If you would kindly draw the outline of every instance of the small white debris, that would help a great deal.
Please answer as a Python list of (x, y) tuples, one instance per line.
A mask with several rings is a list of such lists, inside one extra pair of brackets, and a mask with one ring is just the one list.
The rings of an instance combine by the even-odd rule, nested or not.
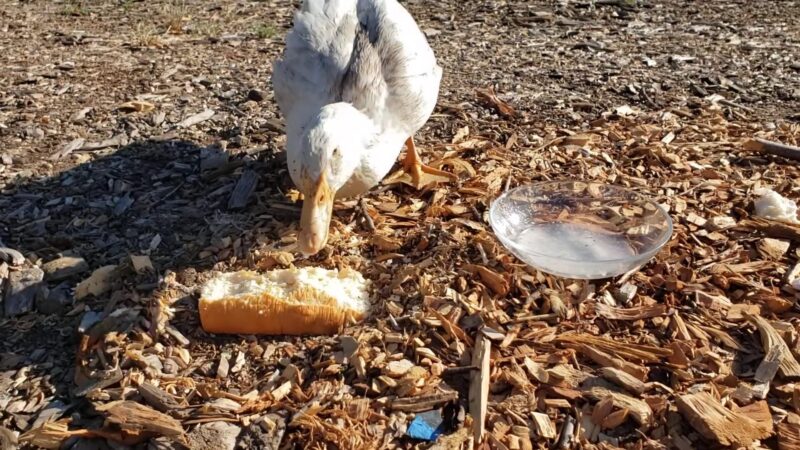
[(391, 377), (400, 377), (406, 374), (414, 365), (412, 362), (406, 359), (401, 360), (389, 362), (386, 366), (386, 374)]
[(240, 372), (243, 368), (245, 364), (246, 361), (244, 352), (240, 351), (237, 354), (234, 365), (230, 370), (231, 373), (236, 373)]
[(624, 305), (630, 305), (637, 293), (638, 289), (636, 285), (630, 283), (626, 283), (621, 287), (619, 288), (618, 292), (615, 292), (614, 295), (615, 299)]
[(795, 290), (800, 291), (800, 263), (798, 263), (787, 273), (786, 278), (787, 283)]
[(427, 38), (432, 38), (441, 34), (441, 31), (437, 29), (431, 28), (424, 28), (423, 32)]
[(639, 111), (633, 108), (628, 105), (623, 105), (615, 108), (614, 111), (618, 116), (624, 117), (628, 117), (638, 115)]
[(188, 128), (205, 121), (210, 119), (215, 115), (215, 110), (207, 109), (202, 112), (191, 116), (178, 123), (177, 126), (183, 128)]
[(736, 226), (736, 222), (734, 218), (729, 216), (716, 216), (711, 218), (706, 222), (705, 227), (711, 231), (719, 231), (731, 228)]
[(672, 55), (669, 57), (669, 61), (673, 63), (681, 63), (694, 61), (696, 58), (691, 56), (683, 55)]
[(760, 196), (755, 202), (756, 215), (763, 218), (789, 222), (797, 223), (797, 206), (794, 201), (784, 197), (770, 189), (764, 189), (760, 192)]

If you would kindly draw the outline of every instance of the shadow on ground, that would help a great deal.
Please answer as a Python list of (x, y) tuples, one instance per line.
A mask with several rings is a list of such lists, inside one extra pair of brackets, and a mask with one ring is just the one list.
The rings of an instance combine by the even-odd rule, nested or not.
[[(275, 221), (290, 227), (300, 209), (288, 202), (284, 194), (290, 185), (283, 153), (267, 151), (230, 157), (220, 149), (201, 147), (191, 142), (173, 140), (161, 141), (147, 140), (133, 143), (103, 155), (78, 154), (87, 161), (54, 176), (20, 179), (0, 193), (0, 240), (8, 247), (18, 250), (30, 261), (46, 262), (65, 255), (83, 256), (91, 269), (122, 262), (130, 255), (149, 255), (156, 273), (202, 270), (212, 267), (217, 261), (237, 256), (243, 259), (258, 240), (269, 241), (275, 238)], [(34, 396), (43, 376), (57, 397), (65, 396), (73, 385), (78, 326), (83, 315), (82, 309), (60, 314), (30, 313), (0, 321), (0, 397), (10, 387), (10, 378), (20, 367), (30, 367), (29, 376), (40, 381), (31, 384), (27, 395)], [(243, 206), (230, 205), (233, 191), (246, 172), (255, 173), (256, 184)], [(85, 301), (87, 308), (100, 313), (118, 302), (130, 303), (130, 298), (118, 299), (105, 295)], [(91, 272), (86, 271), (64, 281), (72, 288)], [(145, 299), (152, 287), (127, 291)], [(29, 419), (23, 411), (15, 415), (20, 422)], [(50, 290), (58, 286), (59, 282), (47, 282)]]
[[(29, 257), (33, 256), (48, 261), (66, 252), (84, 257), (92, 268), (115, 263), (129, 254), (149, 254), (158, 269), (213, 263), (213, 258), (201, 257), (201, 251), (212, 244), (215, 237), (229, 236), (255, 225), (254, 219), (269, 220), (276, 215), (267, 213), (277, 204), (281, 204), (284, 217), (294, 212), (283, 194), (289, 185), (282, 153), (246, 155), (225, 161), (220, 149), (200, 147), (188, 141), (149, 141), (137, 142), (49, 178), (32, 178), (18, 182), (0, 196), (0, 239)], [(245, 208), (231, 209), (227, 203), (242, 171), (254, 171), (259, 181)]]

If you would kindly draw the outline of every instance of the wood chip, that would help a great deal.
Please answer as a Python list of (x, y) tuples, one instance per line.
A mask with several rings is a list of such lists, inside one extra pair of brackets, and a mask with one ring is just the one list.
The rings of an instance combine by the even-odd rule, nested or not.
[(612, 429), (621, 426), (627, 419), (630, 413), (630, 409), (624, 408), (615, 411), (607, 415), (602, 421), (600, 425), (602, 429)]
[(54, 154), (50, 159), (53, 160), (57, 160), (62, 159), (71, 154), (75, 151), (83, 147), (86, 139), (80, 138), (76, 138), (67, 144), (59, 151)]
[(777, 425), (778, 446), (779, 450), (796, 450), (800, 449), (800, 424), (784, 422)]
[(782, 351), (780, 345), (773, 345), (768, 351), (756, 370), (754, 380), (761, 383), (770, 383), (777, 373), (782, 359)]
[(180, 406), (174, 398), (169, 394), (151, 383), (145, 381), (137, 386), (138, 392), (147, 403), (160, 412), (166, 413), (174, 411), (180, 408)]
[(617, 308), (601, 303), (594, 304), (596, 314), (602, 317), (614, 320), (625, 320), (632, 321), (646, 319), (663, 316), (667, 314), (667, 307), (661, 304), (649, 306), (643, 306), (631, 308)]
[(228, 209), (239, 209), (244, 208), (247, 204), (258, 183), (258, 176), (256, 172), (252, 170), (245, 170), (240, 177), (235, 186), (228, 201)]
[(550, 418), (547, 414), (536, 412), (532, 412), (531, 416), (535, 430), (538, 436), (545, 439), (555, 439), (557, 436), (557, 432)]
[(646, 384), (634, 376), (614, 367), (603, 367), (600, 372), (603, 377), (604, 378), (616, 384), (633, 394), (640, 395), (644, 393), (647, 388)]
[(149, 256), (145, 255), (130, 255), (130, 259), (134, 270), (137, 274), (142, 274), (151, 273), (155, 271), (154, 267), (151, 260)]
[(398, 398), (391, 401), (391, 409), (396, 411), (413, 412), (420, 412), (429, 410), (435, 407), (441, 406), (442, 404), (452, 402), (458, 398), (458, 392), (452, 391), (414, 397)]
[(42, 266), (46, 277), (50, 281), (59, 281), (87, 271), (89, 267), (86, 261), (80, 257), (66, 256), (50, 261)]
[(662, 357), (667, 357), (671, 355), (672, 351), (667, 349), (646, 345), (624, 343), (586, 334), (567, 333), (557, 337), (555, 341), (567, 344), (583, 344), (633, 361), (650, 362), (656, 362), (660, 361)]
[(757, 247), (759, 251), (765, 258), (777, 261), (781, 259), (788, 251), (791, 244), (787, 241), (770, 238), (764, 238), (758, 242)]
[(391, 377), (398, 378), (406, 375), (409, 371), (414, 365), (411, 361), (404, 359), (402, 360), (389, 362), (385, 367), (386, 374)]
[(68, 427), (70, 419), (63, 419), (59, 421), (44, 423), (41, 427), (28, 431), (19, 438), (19, 443), (25, 443), (40, 448), (51, 450), (57, 450), (61, 448), (63, 443), (71, 437), (94, 437), (97, 435), (86, 429), (74, 430), (70, 430)]
[(126, 434), (133, 435), (174, 436), (179, 436), (183, 434), (181, 423), (171, 417), (148, 407), (132, 401), (115, 401), (96, 407), (98, 411), (106, 415), (106, 423), (114, 425)]
[(614, 357), (609, 354), (587, 345), (579, 345), (574, 346), (578, 351), (594, 361), (596, 363), (604, 367), (612, 367), (623, 371), (631, 375), (640, 380), (646, 380), (648, 371), (645, 367)]
[(79, 300), (91, 295), (98, 296), (107, 292), (111, 289), (111, 285), (115, 277), (116, 265), (107, 265), (94, 270), (90, 276), (78, 284), (75, 290), (75, 298)]
[(507, 280), (501, 275), (495, 271), (484, 266), (476, 265), (465, 265), (464, 269), (478, 275), (483, 282), (497, 295), (503, 297), (509, 293), (510, 286)]
[(709, 219), (705, 224), (706, 228), (712, 231), (720, 231), (735, 227), (736, 225), (736, 221), (733, 217), (727, 216), (716, 216)]
[(773, 353), (778, 353), (773, 357), (780, 361), (780, 373), (785, 377), (789, 379), (795, 379), (800, 378), (800, 366), (788, 346), (780, 335), (775, 329), (767, 320), (760, 316), (748, 315), (748, 320), (756, 326), (759, 331), (763, 350), (768, 354)]
[(771, 434), (774, 428), (773, 423), (773, 419), (769, 404), (766, 401), (762, 400), (742, 407), (736, 407), (735, 410), (738, 414), (749, 418), (753, 420), (768, 429)]
[(800, 224), (796, 224), (759, 218), (754, 218), (740, 222), (736, 229), (755, 230), (765, 233), (767, 236), (778, 239), (790, 240), (796, 243), (800, 243)]
[(452, 434), (441, 436), (437, 439), (436, 443), (431, 446), (428, 450), (460, 450), (469, 439), (471, 434), (467, 428), (460, 428)]
[(10, 272), (3, 302), (3, 308), (6, 317), (12, 317), (27, 313), (33, 310), (36, 298), (42, 295), (44, 272), (37, 267), (32, 267)]
[(755, 441), (768, 437), (771, 433), (769, 428), (758, 422), (724, 407), (708, 393), (702, 393), (681, 395), (677, 399), (678, 410), (692, 427), (705, 437), (726, 446), (734, 445), (749, 446)]
[(545, 384), (549, 383), (549, 374), (547, 370), (539, 364), (527, 357), (525, 357), (523, 363), (525, 368), (531, 376), (539, 382)]
[(650, 425), (653, 415), (652, 408), (645, 401), (617, 392), (602, 387), (594, 386), (585, 391), (587, 395), (599, 401), (609, 397), (614, 406), (621, 409), (623, 408), (628, 409), (632, 417), (639, 425), (646, 426)]
[(215, 112), (216, 111), (209, 109), (204, 110), (204, 111), (188, 117), (183, 120), (177, 124), (177, 127), (182, 128), (189, 128), (193, 126), (208, 120), (214, 116)]
[(7, 263), (12, 266), (19, 266), (25, 263), (25, 259), (23, 255), (18, 251), (13, 249), (0, 246), (0, 260)]
[(286, 381), (278, 387), (271, 391), (271, 396), (274, 401), (279, 402), (285, 398), (291, 391), (292, 385), (292, 381)]
[(122, 104), (117, 107), (118, 110), (129, 113), (137, 112), (144, 113), (152, 111), (156, 108), (154, 104), (144, 101), (134, 100)]
[(761, 313), (761, 309), (759, 305), (747, 304), (733, 304), (728, 310), (726, 316), (726, 320), (736, 322), (740, 322), (746, 320), (746, 315), (758, 315)]
[(516, 111), (504, 101), (500, 100), (492, 87), (485, 89), (480, 89), (476, 90), (479, 98), (495, 109), (503, 116), (509, 118), (516, 117)]

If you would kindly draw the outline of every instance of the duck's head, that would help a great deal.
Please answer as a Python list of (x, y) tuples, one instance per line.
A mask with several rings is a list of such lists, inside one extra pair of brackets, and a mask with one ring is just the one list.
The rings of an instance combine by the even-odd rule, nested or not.
[(301, 133), (300, 150), (296, 158), (289, 158), (290, 173), (296, 174), (295, 183), (304, 196), (298, 238), (298, 248), (304, 254), (311, 255), (320, 251), (327, 243), (334, 200), (337, 193), (351, 178), (359, 166), (367, 145), (363, 137), (369, 124), (364, 122), (365, 116), (349, 105), (340, 103), (324, 106)]

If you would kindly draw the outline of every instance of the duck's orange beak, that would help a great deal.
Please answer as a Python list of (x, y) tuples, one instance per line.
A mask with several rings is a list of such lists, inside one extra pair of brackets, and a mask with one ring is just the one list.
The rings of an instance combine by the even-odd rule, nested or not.
[(313, 255), (320, 251), (326, 244), (328, 237), (334, 199), (334, 196), (328, 184), (323, 171), (316, 183), (312, 194), (304, 198), (300, 222), (300, 230), (298, 238), (298, 246), (300, 251), (306, 255)]

